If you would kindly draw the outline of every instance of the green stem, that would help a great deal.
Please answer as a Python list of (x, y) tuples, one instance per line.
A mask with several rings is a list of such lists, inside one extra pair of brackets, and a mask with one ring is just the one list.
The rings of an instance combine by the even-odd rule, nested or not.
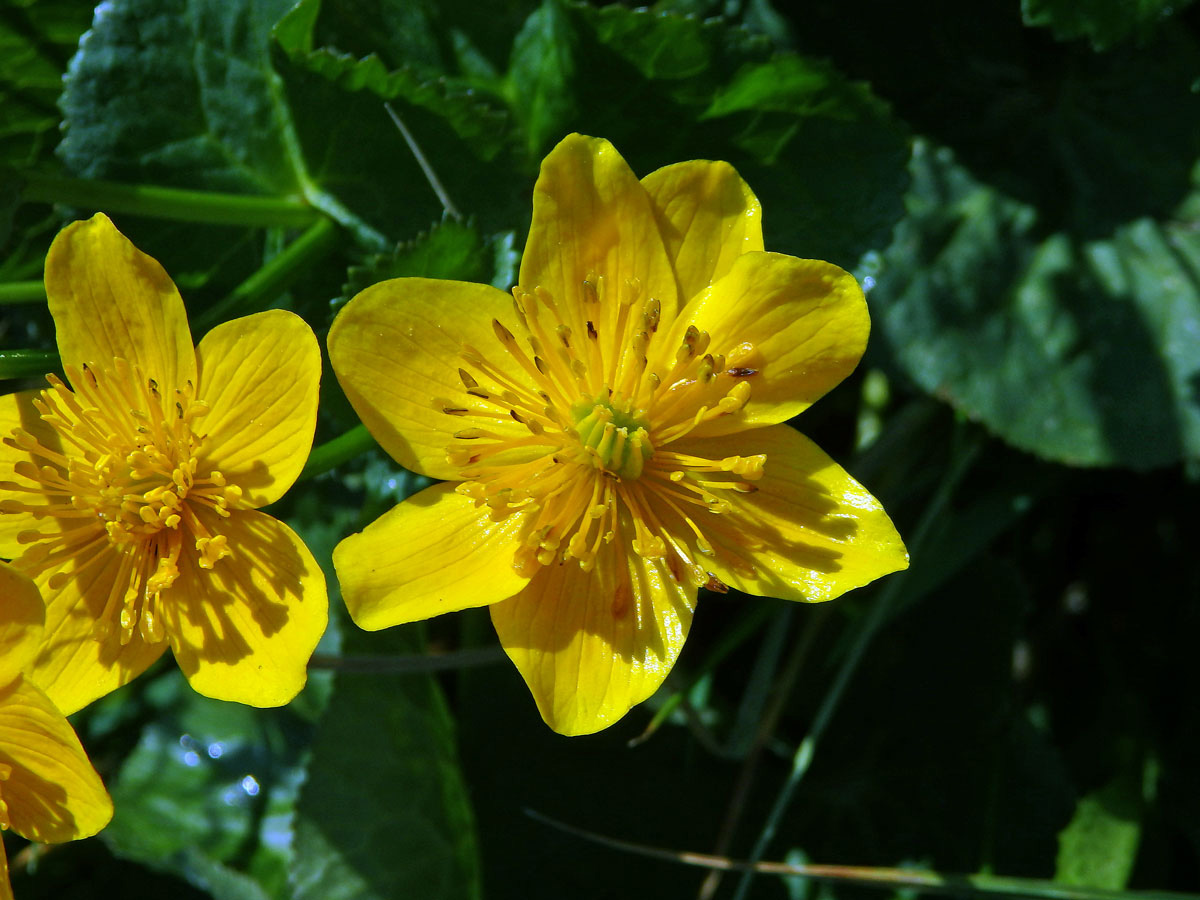
[(46, 297), (43, 281), (38, 280), (29, 280), (4, 283), (0, 283), (0, 306), (33, 303), (45, 303)]
[[(734, 900), (744, 900), (755, 873), (754, 866), (761, 860), (796, 789), (812, 762), (816, 748), (840, 703), (841, 698), (873, 638), (887, 617), (905, 579), (902, 575), (888, 581), (863, 624), (829, 691), (825, 696), (809, 731), (796, 750), (788, 779), (779, 793), (749, 857), (750, 868), (745, 871), (734, 895)], [(909, 544), (911, 555), (918, 557), (933, 525), (943, 513), (957, 484), (965, 474), (981, 446), (976, 443), (955, 458), (946, 476), (941, 482), (938, 490), (925, 510)]]
[(85, 209), (201, 223), (257, 227), (263, 226), (303, 227), (311, 224), (322, 215), (303, 201), (291, 198), (255, 196), (191, 190), (149, 185), (130, 185), (104, 181), (71, 178), (35, 172), (23, 172), (20, 177), (23, 183), (22, 200), (67, 205)]
[(197, 317), (195, 324), (199, 331), (205, 331), (224, 320), (232, 317), (232, 313), (258, 311), (289, 287), (308, 265), (319, 259), (337, 244), (340, 232), (331, 220), (322, 216), (282, 251), (271, 259), (223, 299), (207, 309)]
[(927, 893), (977, 897), (1030, 897), (1042, 900), (1200, 900), (1200, 894), (1157, 890), (1143, 891), (1125, 891), (1067, 885), (1041, 879), (983, 875), (965, 876), (926, 870), (814, 864), (799, 865), (776, 862), (750, 862), (719, 856), (672, 850), (640, 844), (599, 834), (566, 824), (527, 808), (524, 812), (533, 819), (551, 827), (604, 846), (645, 857), (680, 864), (727, 871), (754, 872), (784, 876), (801, 877), (823, 882), (850, 884), (890, 889), (893, 893), (905, 888)]
[(360, 424), (340, 436), (314, 447), (298, 480), (310, 479), (350, 460), (375, 446), (375, 442), (364, 425)]
[(0, 380), (43, 376), (49, 373), (60, 371), (61, 364), (57, 352), (26, 350), (0, 350)]

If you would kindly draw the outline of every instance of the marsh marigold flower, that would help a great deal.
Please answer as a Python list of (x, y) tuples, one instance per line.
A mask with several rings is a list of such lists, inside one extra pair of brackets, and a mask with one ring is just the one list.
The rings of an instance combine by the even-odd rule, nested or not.
[[(22, 675), (39, 650), (45, 613), (43, 602), (31, 580), (0, 563), (0, 721), (0, 832), (10, 829), (32, 841), (54, 843), (92, 836), (105, 826), (112, 816), (112, 802), (68, 721), (42, 692)], [(0, 900), (12, 899), (4, 848), (0, 844)]]
[(308, 658), (327, 623), (325, 579), (310, 552), (289, 527), (256, 509), (278, 499), (296, 479), (311, 447), (317, 408), (321, 355), (314, 335), (300, 317), (275, 309), (216, 326), (194, 349), (180, 293), (159, 264), (133, 246), (104, 215), (69, 225), (55, 238), (46, 260), (46, 290), (66, 382), (51, 374), (48, 389), (0, 396), (0, 553), (35, 580), (46, 603), (46, 638), (28, 673), (67, 714), (137, 676), (169, 647), (194, 689), (209, 696), (263, 706), (286, 704), (304, 685)]
[(565, 734), (604, 728), (658, 688), (684, 644), (699, 587), (811, 601), (827, 600), (908, 564), (904, 546), (878, 502), (811, 442), (784, 424), (850, 373), (863, 351), (870, 323), (863, 296), (852, 276), (828, 263), (763, 252), (758, 201), (727, 163), (694, 161), (668, 166), (639, 181), (607, 141), (572, 134), (545, 158), (535, 187), (531, 229), (512, 297), (484, 285), (411, 278), (381, 282), (358, 295), (341, 312), (328, 336), (331, 361), (348, 398), (379, 443), (403, 466), (446, 482), (420, 492), (336, 547), (334, 561), (349, 610), (360, 627), (375, 629), (468, 607), (488, 605), (501, 643), (526, 681), (547, 724)]

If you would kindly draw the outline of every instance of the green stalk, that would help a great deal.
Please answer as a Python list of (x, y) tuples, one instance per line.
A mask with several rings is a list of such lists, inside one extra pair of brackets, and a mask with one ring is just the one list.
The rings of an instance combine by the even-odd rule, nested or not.
[[(744, 900), (757, 870), (756, 866), (762, 858), (799, 783), (811, 765), (817, 746), (834, 715), (846, 688), (876, 633), (885, 621), (905, 579), (903, 573), (888, 580), (863, 624), (829, 691), (826, 695), (809, 731), (796, 750), (788, 779), (779, 793), (749, 857), (748, 864), (734, 894), (734, 900)], [(943, 513), (958, 483), (965, 474), (981, 446), (976, 443), (957, 456), (935, 495), (926, 508), (909, 544), (911, 556), (918, 557), (933, 525)]]
[(364, 425), (360, 424), (337, 437), (314, 447), (298, 479), (307, 480), (323, 473), (356, 457), (375, 446), (375, 442)]
[(527, 808), (525, 814), (544, 824), (598, 844), (645, 857), (680, 864), (719, 870), (808, 878), (824, 882), (854, 884), (891, 890), (912, 889), (926, 893), (981, 897), (1030, 897), (1042, 900), (1200, 900), (1200, 894), (1168, 891), (1124, 891), (1066, 885), (1047, 880), (986, 875), (969, 876), (945, 874), (928, 870), (769, 862), (754, 863), (717, 856), (653, 847), (602, 835), (560, 822)]
[(45, 303), (46, 297), (43, 282), (39, 280), (29, 280), (4, 283), (0, 283), (0, 306), (33, 303)]
[(222, 300), (207, 309), (196, 318), (195, 325), (198, 331), (205, 331), (236, 313), (241, 314), (260, 310), (290, 286), (307, 266), (323, 256), (336, 245), (341, 232), (331, 220), (322, 216), (282, 251), (272, 258)]
[(97, 180), (77, 179), (35, 172), (23, 172), (20, 176), (23, 183), (21, 195), (25, 201), (68, 205), (84, 209), (201, 223), (256, 227), (267, 226), (302, 227), (312, 224), (321, 217), (321, 213), (303, 201), (292, 198), (243, 195), (191, 190), (149, 185), (131, 185)]
[(57, 353), (53, 352), (29, 350), (0, 350), (0, 380), (26, 378), (43, 376), (49, 373), (60, 371), (61, 364)]

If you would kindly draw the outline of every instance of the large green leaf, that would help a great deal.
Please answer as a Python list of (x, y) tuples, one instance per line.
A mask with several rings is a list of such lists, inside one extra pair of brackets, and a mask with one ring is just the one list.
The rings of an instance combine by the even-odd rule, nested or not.
[[(850, 267), (868, 249), (884, 245), (901, 214), (908, 146), (906, 130), (865, 84), (850, 81), (827, 64), (794, 54), (776, 52), (765, 38), (724, 22), (610, 6), (597, 9), (580, 5), (571, 7), (585, 32), (575, 67), (574, 91), (580, 102), (570, 127), (610, 137), (640, 172), (686, 158), (717, 158), (731, 161), (764, 201), (768, 248), (807, 257), (820, 257)], [(653, 115), (654, 128), (646, 129), (646, 114)]]
[(575, 43), (579, 38), (560, 0), (544, 0), (540, 7), (531, 14), (514, 41), (505, 90), (523, 130), (526, 147), (534, 159), (541, 150), (561, 137), (575, 103), (571, 83), (574, 73)]
[(292, 144), (289, 113), (281, 98), (278, 81), (269, 64), (269, 29), (292, 3), (288, 0), (115, 0), (105, 4), (71, 64), (61, 104), (68, 128), (59, 152), (70, 171), (85, 177), (149, 182), (258, 194), (289, 194), (301, 191), (302, 167)]
[(447, 77), (434, 24), (435, 9), (420, 3), (386, 3), (351, 0), (330, 3), (319, 0), (301, 0), (275, 29), (275, 41), (293, 64), (325, 78), (349, 92), (368, 91), (379, 100), (400, 100), (440, 117), (483, 158), (493, 157), (503, 144), (508, 115), (499, 99), (477, 91), (467, 79)]
[(945, 151), (919, 144), (913, 157), (909, 213), (886, 254), (870, 299), (878, 327), (903, 369), (922, 387), (978, 419), (1014, 445), (1054, 460), (1076, 464), (1150, 467), (1200, 452), (1200, 406), (1197, 402), (1200, 350), (1200, 236), (1187, 222), (1158, 223), (1144, 218), (1117, 229), (1108, 240), (1082, 241), (1060, 233), (1038, 241), (1035, 210), (978, 181)]
[(1096, 50), (1103, 50), (1130, 36), (1144, 38), (1161, 22), (1176, 14), (1191, 4), (1192, 0), (1022, 0), (1021, 7), (1023, 18), (1027, 25), (1049, 27), (1059, 40), (1068, 40), (1087, 37)]
[[(396, 897), (419, 897), (440, 900), (479, 897), (480, 884), (473, 818), (456, 755), (452, 720), (435, 682), (430, 677), (341, 674), (315, 736), (308, 773), (296, 812), (296, 859), (292, 874), (295, 900), (389, 900)], [(406, 633), (395, 630), (379, 636), (347, 632), (346, 648), (414, 652), (417, 644), (406, 640)]]

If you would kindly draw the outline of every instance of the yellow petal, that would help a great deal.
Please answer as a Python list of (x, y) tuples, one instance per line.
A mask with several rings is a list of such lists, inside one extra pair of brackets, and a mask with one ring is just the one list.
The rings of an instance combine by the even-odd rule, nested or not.
[(64, 365), (97, 364), (106, 367), (118, 356), (140, 366), (145, 375), (164, 386), (177, 387), (195, 378), (195, 360), (183, 302), (173, 282), (158, 262), (137, 249), (101, 212), (88, 220), (75, 222), (63, 229), (54, 240), (46, 257), (45, 282), (49, 308), (56, 325), (58, 347)]
[(612, 724), (658, 688), (674, 664), (686, 638), (695, 604), (696, 589), (675, 581), (665, 564), (633, 555), (619, 535), (600, 552), (592, 572), (585, 572), (573, 562), (542, 567), (522, 593), (489, 609), (501, 643), (526, 682), (546, 723), (558, 733), (570, 735), (593, 733)]
[[(330, 360), (343, 390), (371, 434), (394, 459), (408, 469), (439, 479), (458, 479), (459, 468), (446, 462), (446, 449), (456, 431), (480, 426), (510, 434), (528, 434), (500, 409), (468, 395), (458, 372), (465, 343), (521, 385), (530, 381), (498, 341), (492, 323), (495, 318), (511, 331), (516, 327), (511, 296), (485, 285), (417, 278), (384, 281), (365, 290), (352, 299), (336, 318), (328, 337)], [(497, 419), (445, 414), (446, 400), (456, 409), (468, 409), (501, 416)]]
[(211, 330), (197, 346), (198, 398), (212, 407), (196, 426), (208, 436), (200, 451), (201, 458), (219, 470), (230, 483), (237, 485), (256, 508), (278, 500), (299, 475), (311, 449), (317, 413), (321, 367), (320, 349), (310, 327), (297, 315), (281, 310), (272, 310), (227, 322)]
[[(532, 222), (520, 269), (520, 285), (529, 291), (540, 285), (569, 310), (581, 308), (584, 280), (604, 279), (604, 296), (611, 302), (630, 295), (630, 281), (638, 285), (639, 296), (659, 299), (664, 317), (673, 315), (680, 303), (678, 289), (648, 195), (617, 150), (606, 140), (573, 134), (563, 139), (543, 161), (534, 190)], [(578, 333), (583, 321), (575, 319)]]
[(693, 160), (664, 167), (643, 178), (642, 183), (650, 195), (669, 258), (673, 261), (682, 299), (688, 300), (729, 271), (735, 259), (743, 253), (763, 250), (760, 204), (750, 188), (730, 164), (717, 161)]
[[(41, 648), (27, 676), (42, 689), (65, 715), (69, 715), (135, 678), (160, 656), (166, 647), (165, 643), (146, 644), (135, 631), (129, 644), (121, 646), (118, 629), (102, 641), (95, 638), (97, 622), (114, 590), (122, 595), (129, 584), (130, 558), (125, 551), (109, 545), (100, 531), (99, 546), (80, 551), (64, 565), (30, 572), (46, 604), (46, 627)], [(80, 541), (93, 532), (81, 530)], [(61, 580), (54, 577), (60, 570), (64, 576)]]
[(14, 681), (35, 656), (44, 631), (45, 607), (37, 588), (29, 578), (5, 564), (0, 564), (0, 595), (3, 599), (3, 610), (0, 619), (0, 689)]
[[(20, 462), (41, 466), (48, 463), (8, 443), (14, 428), (23, 429), (49, 449), (60, 452), (62, 448), (58, 433), (43, 421), (32, 402), (40, 391), (25, 391), (0, 396), (0, 482), (33, 486), (33, 482), (15, 473), (15, 465)], [(0, 512), (0, 557), (14, 559), (23, 553), (29, 542), (19, 541), (18, 536), (25, 532), (53, 533), (61, 528), (59, 521), (25, 512)], [(0, 500), (8, 500), (31, 505), (46, 505), (48, 501), (43, 494), (0, 489)]]
[(70, 725), (45, 694), (24, 678), (0, 693), (0, 763), (12, 766), (11, 774), (0, 786), (13, 830), (32, 841), (53, 843), (84, 838), (95, 834), (109, 822), (113, 811), (111, 800)]
[(306, 683), (307, 663), (327, 625), (328, 599), (323, 574), (308, 548), (286, 524), (255, 510), (239, 510), (225, 520), (201, 515), (206, 527), (227, 537), (231, 554), (218, 561), (212, 569), (200, 569), (195, 549), (186, 544), (179, 564), (180, 576), (163, 595), (162, 611), (165, 629), (179, 666), (196, 692), (217, 699), (235, 701), (258, 707), (274, 707), (288, 703)]
[(750, 399), (743, 411), (711, 420), (692, 433), (698, 436), (720, 434), (782, 422), (802, 412), (854, 370), (865, 348), (870, 324), (864, 296), (853, 276), (830, 263), (756, 251), (737, 257), (727, 275), (696, 297), (678, 316), (667, 335), (654, 343), (651, 355), (651, 370), (667, 371), (689, 325), (710, 334), (709, 354), (725, 356), (726, 371), (704, 387), (696, 386), (697, 405), (713, 406), (739, 382), (750, 384)]
[(529, 582), (512, 568), (522, 516), (513, 514), (500, 522), (491, 521), (487, 507), (475, 508), (473, 501), (454, 492), (452, 484), (438, 484), (410, 497), (361, 531), (345, 539), (334, 549), (333, 560), (347, 606), (356, 625), (369, 631), (399, 624), (421, 620), (446, 612), (491, 604), (512, 597)]
[[(734, 455), (766, 454), (764, 477), (752, 483), (757, 490), (747, 495), (728, 490), (717, 492), (734, 507), (730, 512), (696, 519), (717, 555), (694, 557), (723, 582), (746, 593), (810, 602), (827, 601), (889, 573), (908, 568), (908, 554), (899, 535), (878, 501), (810, 440), (786, 425), (758, 429), (741, 435), (679, 442), (681, 452), (719, 459)], [(687, 533), (680, 522), (677, 533)]]

